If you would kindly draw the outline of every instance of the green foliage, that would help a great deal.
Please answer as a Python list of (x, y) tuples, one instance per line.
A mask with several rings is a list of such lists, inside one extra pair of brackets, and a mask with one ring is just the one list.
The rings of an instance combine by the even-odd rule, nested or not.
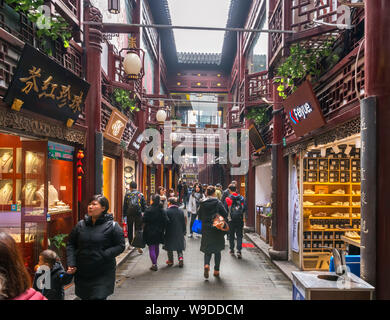
[(246, 116), (247, 119), (251, 119), (254, 120), (255, 124), (259, 126), (260, 127), (265, 126), (270, 120), (269, 115), (267, 111), (267, 108), (263, 107), (258, 107), (254, 108), (251, 108), (248, 112)]
[(276, 82), (280, 83), (277, 89), (280, 96), (286, 99), (287, 97), (286, 91), (290, 89), (293, 93), (296, 89), (296, 82), (302, 79), (308, 75), (318, 79), (324, 70), (320, 63), (325, 58), (329, 58), (331, 64), (337, 62), (339, 58), (338, 55), (332, 52), (333, 41), (327, 41), (320, 49), (314, 48), (306, 49), (297, 44), (292, 45), (290, 49), (290, 55), (285, 61), (277, 70), (277, 77)]
[(67, 234), (59, 234), (49, 239), (52, 244), (59, 250), (63, 247), (65, 248), (66, 246), (65, 238), (69, 235)]
[(138, 113), (139, 109), (136, 105), (136, 103), (135, 99), (131, 99), (127, 90), (116, 88), (114, 91), (113, 95), (114, 103), (115, 105), (120, 107), (123, 110), (128, 110), (131, 112), (136, 111)]
[(39, 8), (44, 5), (45, 0), (4, 0), (9, 5), (13, 5), (15, 11), (20, 12), (26, 14), (29, 20), (37, 25), (38, 22), (44, 24), (48, 28), (37, 28), (36, 33), (39, 40), (41, 41), (43, 48), (48, 55), (52, 55), (52, 50), (48, 41), (49, 40), (56, 41), (57, 39), (61, 39), (65, 48), (69, 47), (69, 41), (72, 37), (70, 25), (59, 15), (53, 13), (50, 18), (45, 17), (45, 16)]

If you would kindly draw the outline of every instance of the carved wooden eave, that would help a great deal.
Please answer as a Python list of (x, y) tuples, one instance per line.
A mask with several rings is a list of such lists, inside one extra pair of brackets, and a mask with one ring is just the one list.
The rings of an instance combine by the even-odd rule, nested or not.
[(38, 137), (57, 139), (68, 143), (81, 145), (85, 148), (86, 140), (86, 134), (84, 131), (73, 128), (68, 128), (64, 125), (59, 123), (57, 124), (48, 120), (41, 118), (32, 117), (22, 112), (17, 112), (7, 108), (0, 107), (0, 128), (5, 129), (19, 133), (23, 133), (27, 135), (32, 135)]
[(293, 154), (297, 154), (301, 151), (305, 151), (309, 146), (314, 144), (319, 145), (323, 145), (352, 136), (352, 135), (360, 133), (360, 116), (339, 126), (331, 130), (313, 137), (313, 136), (309, 138), (290, 146), (286, 147), (283, 151), (283, 156), (287, 156)]

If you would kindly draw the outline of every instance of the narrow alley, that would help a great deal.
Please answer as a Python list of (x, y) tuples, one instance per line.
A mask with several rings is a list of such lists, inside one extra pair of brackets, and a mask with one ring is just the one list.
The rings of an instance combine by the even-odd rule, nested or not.
[[(242, 249), (243, 257), (241, 261), (234, 257), (230, 256), (228, 242), (225, 243), (225, 249), (222, 253), (221, 272), (220, 279), (213, 277), (212, 271), (207, 282), (203, 278), (203, 254), (199, 251), (201, 238), (186, 238), (186, 249), (184, 253), (184, 267), (180, 269), (175, 256), (175, 264), (169, 268), (165, 263), (167, 256), (166, 252), (160, 248), (160, 255), (158, 261), (159, 270), (157, 272), (149, 270), (151, 264), (147, 247), (142, 255), (134, 250), (124, 263), (117, 269), (117, 280), (114, 294), (107, 299), (111, 300), (286, 300), (292, 298), (291, 283), (267, 258), (258, 248), (252, 247), (250, 241), (243, 239), (248, 247)], [(213, 268), (213, 259), (210, 267)]]

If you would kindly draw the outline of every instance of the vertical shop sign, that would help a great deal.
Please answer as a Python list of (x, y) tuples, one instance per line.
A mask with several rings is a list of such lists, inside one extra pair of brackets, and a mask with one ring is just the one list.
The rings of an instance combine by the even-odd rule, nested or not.
[(150, 181), (151, 185), (151, 189), (150, 190), (151, 194), (155, 194), (155, 170), (156, 169), (152, 168)]
[(290, 213), (292, 216), (291, 233), (290, 231), (291, 237), (291, 247), (294, 252), (299, 252), (299, 246), (298, 237), (299, 229), (300, 211), (299, 194), (297, 176), (297, 170), (296, 166), (293, 166), (291, 176), (291, 191)]

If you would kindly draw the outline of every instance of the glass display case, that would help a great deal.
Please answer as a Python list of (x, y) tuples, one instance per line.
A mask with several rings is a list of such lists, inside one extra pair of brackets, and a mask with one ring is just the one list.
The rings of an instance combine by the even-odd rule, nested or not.
[[(38, 140), (6, 133), (0, 133), (0, 230), (11, 235), (22, 250), (27, 269), (32, 275), (39, 258), (39, 253), (47, 248), (56, 249), (51, 239), (60, 234), (69, 234), (73, 226), (73, 171), (74, 165), (73, 158), (74, 148), (42, 140)], [(62, 252), (58, 252), (61, 258), (65, 256)]]

